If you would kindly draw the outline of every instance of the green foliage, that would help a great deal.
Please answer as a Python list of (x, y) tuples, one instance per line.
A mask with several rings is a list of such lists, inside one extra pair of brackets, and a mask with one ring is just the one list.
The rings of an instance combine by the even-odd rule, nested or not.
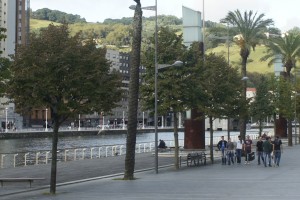
[(274, 105), (272, 103), (272, 94), (270, 91), (269, 83), (266, 77), (262, 75), (261, 77), (260, 75), (260, 82), (257, 87), (256, 90), (256, 94), (254, 100), (251, 104), (250, 106), (250, 110), (251, 116), (259, 122), (260, 128), (260, 135), (262, 131), (262, 124), (264, 120), (268, 117), (273, 115), (275, 111)]
[(30, 107), (46, 107), (51, 109), (52, 115), (55, 114), (58, 118), (57, 123), (61, 123), (69, 117), (82, 113), (90, 113), (96, 111), (108, 111), (114, 107), (121, 97), (121, 92), (118, 88), (121, 83), (117, 74), (109, 73), (110, 66), (108, 62), (105, 58), (106, 50), (101, 48), (97, 49), (93, 41), (89, 40), (82, 44), (80, 34), (70, 37), (68, 27), (65, 25), (59, 26), (49, 25), (49, 27), (42, 30), (40, 34), (32, 34), (29, 45), (19, 47), (11, 69), (13, 76), (9, 83), (8, 92), (9, 96), (14, 100), (18, 108), (23, 109)]
[(39, 9), (35, 11), (32, 11), (31, 16), (34, 19), (44, 20), (48, 20), (53, 22), (62, 23), (70, 23), (68, 24), (77, 23), (86, 22), (86, 20), (85, 19), (80, 17), (80, 15), (67, 14), (67, 13), (56, 10), (51, 10), (47, 8), (42, 8), (44, 9)]

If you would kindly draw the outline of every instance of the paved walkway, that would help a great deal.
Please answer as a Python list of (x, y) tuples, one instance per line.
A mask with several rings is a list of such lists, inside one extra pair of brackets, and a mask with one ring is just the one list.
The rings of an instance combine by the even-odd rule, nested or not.
[[(259, 199), (270, 200), (278, 199), (282, 200), (286, 199), (293, 200), (300, 199), (300, 193), (298, 189), (300, 185), (300, 161), (299, 157), (300, 145), (292, 147), (285, 147), (280, 167), (265, 167), (262, 165), (258, 166), (256, 159), (249, 165), (236, 165), (226, 166), (219, 163), (197, 167), (183, 167), (176, 172), (173, 167), (167, 167), (159, 170), (159, 174), (155, 174), (153, 170), (136, 173), (136, 180), (132, 181), (122, 181), (112, 177), (62, 186), (57, 187), (57, 193), (54, 197), (48, 194), (50, 188), (13, 195), (0, 196), (2, 200), (13, 200), (17, 199), (28, 200), (89, 200), (101, 199), (106, 200), (130, 200), (139, 199), (148, 200), (201, 199)], [(87, 174), (94, 175), (94, 177), (101, 175), (101, 171), (106, 171), (117, 172), (114, 167), (124, 168), (114, 164), (113, 159), (107, 159), (107, 164), (102, 163), (101, 159), (89, 161), (64, 163), (59, 164), (59, 173), (58, 178), (60, 182), (70, 176), (74, 176), (74, 181), (78, 178), (87, 178)], [(153, 155), (148, 155), (138, 154), (136, 159), (138, 168), (148, 167), (153, 165)], [(49, 168), (35, 166), (37, 169), (38, 176), (44, 176), (45, 172), (41, 174), (41, 170), (45, 170), (49, 174)], [(160, 163), (173, 163), (173, 158), (160, 158)], [(6, 168), (4, 171), (0, 170), (1, 176), (5, 173), (11, 170)], [(10, 190), (11, 186), (1, 188), (1, 190)], [(140, 163), (143, 159), (149, 161), (149, 163)], [(114, 157), (115, 160), (124, 161), (119, 157)], [(21, 169), (12, 169), (22, 174)], [(38, 187), (36, 182), (34, 188)], [(91, 164), (94, 162), (98, 164)]]

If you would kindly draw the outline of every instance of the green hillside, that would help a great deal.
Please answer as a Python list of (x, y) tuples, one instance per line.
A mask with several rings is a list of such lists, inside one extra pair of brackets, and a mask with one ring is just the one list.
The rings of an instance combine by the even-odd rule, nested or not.
[[(264, 74), (274, 71), (273, 67), (268, 67), (267, 62), (260, 62), (260, 58), (263, 57), (265, 51), (266, 51), (265, 47), (262, 44), (261, 46), (257, 46), (255, 51), (252, 51), (248, 60), (247, 69), (248, 72), (256, 72)], [(100, 32), (104, 30), (108, 30), (113, 31), (114, 29), (118, 29), (118, 25), (110, 25), (98, 23), (76, 23), (74, 24), (70, 24), (70, 29), (72, 35), (81, 30), (86, 33)], [(235, 45), (230, 45), (230, 64), (236, 67), (240, 67), (241, 63), (241, 59), (239, 53), (239, 48)], [(47, 27), (51, 23), (55, 25), (59, 25), (59, 23), (52, 22), (50, 21), (44, 20), (30, 19), (30, 28), (33, 32), (37, 31), (41, 28)], [(217, 47), (212, 49), (208, 49), (207, 52), (213, 52), (219, 55), (223, 55), (227, 60), (227, 47), (225, 44), (221, 44)], [(152, 27), (144, 27), (146, 30)], [(151, 30), (147, 32), (152, 32)], [(101, 38), (99, 41), (101, 42)]]
[(45, 20), (41, 20), (33, 19), (31, 17), (30, 22), (30, 30), (34, 30), (32, 31), (39, 30), (41, 28), (49, 27), (47, 26), (52, 23), (55, 25), (59, 25), (59, 23), (49, 21)]
[[(274, 70), (273, 66), (268, 66), (267, 62), (261, 62), (260, 59), (264, 55), (266, 50), (265, 46), (261, 45), (256, 47), (255, 51), (251, 51), (251, 53), (248, 60), (247, 69), (248, 72), (256, 72), (260, 73), (265, 74), (265, 73), (274, 72)], [(229, 49), (230, 53), (229, 55), (230, 63), (231, 65), (240, 67), (241, 63), (241, 58), (239, 54), (239, 47), (235, 45), (231, 45)], [(218, 55), (223, 55), (227, 60), (228, 50), (227, 52), (228, 49), (226, 45), (222, 44), (217, 47), (212, 49), (208, 49), (207, 52), (213, 52), (217, 54)]]

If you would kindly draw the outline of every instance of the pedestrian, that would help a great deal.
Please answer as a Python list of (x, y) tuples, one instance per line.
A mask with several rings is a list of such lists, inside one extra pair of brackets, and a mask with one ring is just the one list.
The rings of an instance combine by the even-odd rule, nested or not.
[(226, 149), (227, 145), (227, 141), (225, 139), (224, 141), (224, 136), (221, 136), (221, 140), (218, 142), (217, 146), (220, 151), (221, 149), (222, 155), (222, 164), (226, 164), (225, 147)]
[(279, 167), (279, 165), (281, 157), (281, 153), (283, 153), (282, 145), (282, 141), (279, 138), (279, 136), (276, 136), (274, 142), (273, 140), (273, 145), (274, 161), (274, 165), (278, 167)]
[(167, 148), (166, 144), (165, 144), (164, 140), (161, 140), (160, 138), (159, 142), (160, 142), (158, 146), (158, 148), (163, 149)]
[(245, 164), (250, 164), (250, 162), (249, 157), (251, 152), (252, 140), (251, 140), (249, 135), (247, 135), (246, 138), (244, 146), (245, 158)]
[(238, 139), (238, 141), (236, 143), (236, 153), (237, 163), (240, 164), (241, 164), (241, 160), (242, 152), (244, 144), (244, 142), (239, 134)]
[(267, 157), (268, 159), (268, 166), (271, 167), (272, 167), (271, 162), (271, 153), (273, 149), (273, 144), (271, 142), (271, 138), (269, 137), (267, 137), (265, 142), (263, 144), (264, 160), (264, 164), (266, 168), (267, 166)]
[(259, 166), (261, 162), (260, 161), (261, 159), (264, 164), (263, 149), (263, 143), (262, 138), (260, 135), (259, 139), (256, 144), (256, 150), (258, 162), (258, 164)]
[(234, 164), (234, 144), (235, 143), (231, 142), (231, 138), (229, 138), (227, 144), (227, 153), (228, 165), (231, 165), (231, 163)]

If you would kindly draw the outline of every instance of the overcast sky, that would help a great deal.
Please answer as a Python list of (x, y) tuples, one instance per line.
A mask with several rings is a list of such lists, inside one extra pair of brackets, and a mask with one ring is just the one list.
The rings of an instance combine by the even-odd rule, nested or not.
[[(300, 0), (223, 0), (205, 0), (204, 7), (205, 20), (210, 20), (215, 22), (219, 22), (221, 18), (224, 18), (228, 12), (238, 9), (242, 11), (251, 10), (259, 14), (264, 13), (267, 18), (272, 18), (275, 22), (275, 26), (283, 31), (286, 31), (296, 26), (300, 27), (300, 17), (299, 13), (300, 5)], [(113, 19), (125, 17), (132, 17), (134, 12), (128, 8), (136, 3), (132, 0), (56, 0), (31, 0), (30, 3), (31, 7), (34, 11), (38, 9), (45, 8), (53, 9), (73, 14), (77, 14), (84, 18), (89, 22), (103, 22), (104, 19), (109, 18), (113, 18)], [(174, 15), (180, 18), (182, 17), (182, 5), (201, 12), (203, 11), (203, 0), (157, 0), (158, 4), (158, 15)], [(155, 0), (141, 0), (142, 6), (151, 6), (155, 4)], [(144, 10), (143, 15), (147, 17), (155, 15), (153, 11)]]

